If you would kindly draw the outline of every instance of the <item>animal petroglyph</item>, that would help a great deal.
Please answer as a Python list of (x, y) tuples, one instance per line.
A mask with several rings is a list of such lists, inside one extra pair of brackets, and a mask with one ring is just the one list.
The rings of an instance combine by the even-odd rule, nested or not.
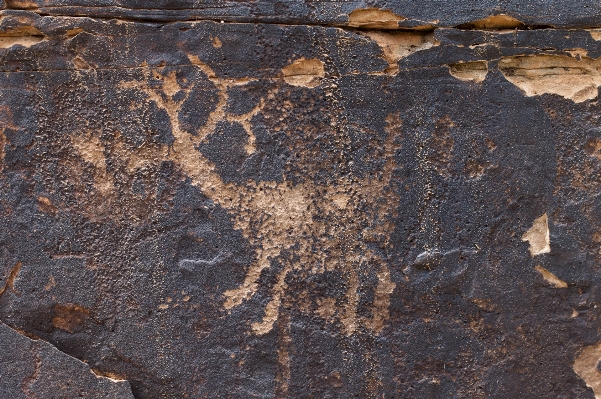
[[(251, 79), (218, 79), (212, 69), (195, 56), (189, 55), (193, 79), (178, 77), (178, 70), (142, 67), (145, 79), (120, 82), (121, 90), (142, 92), (145, 97), (168, 115), (174, 140), (172, 144), (143, 146), (128, 154), (127, 172), (133, 173), (161, 160), (172, 160), (207, 197), (227, 210), (236, 226), (255, 249), (255, 259), (239, 286), (224, 292), (223, 309), (230, 310), (253, 297), (258, 290), (261, 274), (275, 262), (282, 266), (271, 288), (271, 297), (261, 321), (252, 323), (252, 330), (257, 334), (264, 334), (270, 331), (278, 317), (280, 306), (291, 293), (287, 292), (287, 277), (295, 271), (307, 276), (332, 271), (342, 274), (346, 282), (344, 295), (337, 298), (324, 297), (318, 300), (313, 313), (333, 323), (339, 323), (344, 332), (349, 335), (361, 329), (378, 333), (385, 327), (391, 295), (395, 287), (385, 257), (373, 247), (387, 248), (394, 225), (388, 220), (396, 214), (389, 204), (397, 204), (399, 199), (390, 186), (393, 173), (396, 167), (395, 154), (400, 147), (401, 122), (398, 117), (387, 118), (388, 127), (375, 156), (384, 161), (379, 171), (359, 177), (351, 175), (340, 177), (332, 184), (317, 184), (312, 181), (294, 182), (284, 179), (280, 182), (247, 180), (243, 183), (226, 182), (219, 174), (216, 166), (198, 150), (210, 135), (219, 134), (218, 124), (225, 122), (241, 125), (248, 134), (246, 150), (249, 155), (255, 150), (251, 119), (262, 112), (269, 101), (273, 102), (280, 88), (287, 86), (282, 82), (268, 90), (252, 110), (242, 115), (233, 115), (227, 111), (228, 89), (248, 83)], [(193, 131), (184, 127), (182, 105), (194, 94), (197, 84), (207, 84), (207, 79), (216, 89), (216, 98), (203, 126)], [(110, 190), (110, 180), (105, 177), (102, 144), (95, 138), (86, 136), (82, 139), (73, 139), (73, 146), (80, 157), (96, 166), (102, 179), (96, 187), (97, 191)], [(372, 303), (358, 313), (362, 276), (366, 269), (376, 278)], [(322, 72), (322, 64), (311, 59), (310, 72), (313, 79), (315, 66), (319, 76)], [(302, 85), (298, 90), (311, 90), (312, 85)], [(322, 310), (324, 302), (330, 304), (327, 312)]]

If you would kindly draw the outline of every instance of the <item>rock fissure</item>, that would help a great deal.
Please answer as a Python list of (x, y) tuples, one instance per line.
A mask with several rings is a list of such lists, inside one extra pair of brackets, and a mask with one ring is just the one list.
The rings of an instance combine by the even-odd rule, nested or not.
[[(165, 15), (163, 19), (159, 16), (153, 18), (147, 17), (127, 17), (117, 14), (111, 16), (95, 15), (94, 19), (109, 21), (120, 21), (128, 23), (150, 24), (160, 26), (182, 23), (213, 22), (223, 24), (253, 24), (287, 26), (304, 26), (330, 28), (337, 28), (345, 30), (356, 31), (368, 30), (373, 31), (425, 32), (453, 28), (466, 31), (499, 32), (518, 30), (568, 30), (572, 28), (567, 27), (539, 24), (527, 24), (507, 15), (494, 15), (484, 19), (455, 25), (439, 25), (419, 19), (411, 19), (399, 16), (386, 9), (357, 9), (350, 13), (346, 23), (340, 22), (323, 23), (302, 21), (296, 22), (288, 20), (275, 21), (259, 17), (246, 19), (241, 17), (233, 18), (227, 16), (211, 17), (173, 18)], [(34, 8), (6, 8), (5, 10), (25, 11), (42, 17), (89, 18), (89, 16), (66, 13), (49, 12)], [(199, 9), (131, 9), (112, 6), (107, 9), (114, 11), (142, 11), (146, 12), (195, 11)], [(410, 20), (422, 24), (415, 26), (400, 25), (397, 23)], [(601, 29), (601, 25), (588, 25), (581, 28), (592, 30)], [(51, 10), (66, 9), (73, 9), (73, 6), (52, 6)], [(108, 7), (94, 7), (98, 9), (104, 9)]]

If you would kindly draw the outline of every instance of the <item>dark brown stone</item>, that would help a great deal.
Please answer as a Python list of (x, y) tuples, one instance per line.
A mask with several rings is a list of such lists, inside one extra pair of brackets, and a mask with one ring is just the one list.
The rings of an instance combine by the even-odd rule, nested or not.
[(24, 398), (46, 398), (67, 399), (83, 397), (88, 398), (108, 399), (121, 398), (133, 398), (128, 382), (95, 375), (85, 363), (66, 354), (61, 352), (48, 343), (38, 340), (32, 340), (17, 332), (0, 322), (0, 387), (0, 391), (3, 398), (19, 399)]
[[(601, 83), (601, 34), (595, 30), (567, 29), (599, 26), (599, 14), (587, 2), (481, 3), (475, 8), (460, 2), (328, 2), (161, 2), (148, 9), (148, 1), (78, 1), (6, 1), (0, 22), (0, 321), (0, 383), (12, 397), (73, 397), (76, 390), (88, 397), (127, 397), (129, 387), (91, 374), (128, 381), (135, 398), (592, 398), (601, 395), (601, 324), (600, 315), (601, 175), (598, 88)], [(39, 358), (45, 367), (31, 377)], [(68, 381), (74, 391), (62, 390)]]

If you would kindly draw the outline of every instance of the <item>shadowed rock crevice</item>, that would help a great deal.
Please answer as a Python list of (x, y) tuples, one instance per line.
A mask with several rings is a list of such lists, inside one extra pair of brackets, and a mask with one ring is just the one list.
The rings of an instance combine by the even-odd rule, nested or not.
[(127, 381), (113, 379), (97, 375), (84, 363), (60, 351), (49, 343), (40, 340), (34, 341), (15, 330), (0, 321), (0, 375), (2, 375), (2, 396), (13, 398), (51, 397), (62, 398), (87, 397), (110, 399), (121, 398), (134, 398)]

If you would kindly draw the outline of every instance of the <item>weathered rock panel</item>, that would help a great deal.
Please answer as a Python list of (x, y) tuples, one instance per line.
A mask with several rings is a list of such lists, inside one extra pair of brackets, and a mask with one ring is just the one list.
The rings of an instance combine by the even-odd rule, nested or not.
[[(435, 10), (397, 3), (366, 12), (364, 3), (329, 3), (327, 14), (315, 12), (326, 3), (289, 2), (285, 12), (276, 5), (217, 2), (212, 10), (199, 2), (144, 11), (142, 2), (40, 3), (7, 1), (0, 25), (0, 318), (6, 326), (7, 341), (53, 347), (86, 363), (96, 374), (130, 382), (134, 397), (383, 398), (594, 398), (601, 384), (595, 362), (600, 341), (599, 300), (601, 139), (598, 127), (598, 63), (601, 47), (595, 30), (540, 29), (540, 25), (595, 26), (596, 15), (584, 10), (569, 17), (487, 17), (505, 12), (482, 4), (482, 11)], [(2, 378), (16, 395), (32, 397), (22, 386)], [(207, 18), (210, 11), (228, 23), (172, 19)], [(15, 368), (25, 376), (32, 359)], [(557, 3), (563, 11), (586, 6)], [(31, 349), (10, 354), (26, 360)], [(34, 344), (16, 332), (40, 339)], [(250, 6), (244, 19), (235, 15)], [(90, 379), (87, 388), (104, 380)]]
[(68, 398), (82, 397), (91, 398), (133, 398), (129, 385), (126, 381), (118, 381), (107, 377), (95, 375), (84, 363), (65, 354), (43, 341), (34, 341), (11, 329), (4, 324), (0, 322), (0, 376), (1, 374), (0, 386), (3, 397), (16, 399), (37, 397)]
[(513, 2), (489, 0), (472, 1), (452, 0), (443, 2), (431, 0), (417, 2), (408, 0), (345, 0), (257, 0), (251, 1), (229, 0), (155, 0), (151, 3), (144, 0), (3, 0), (2, 9), (34, 11), (43, 15), (96, 17), (103, 18), (125, 18), (133, 20), (166, 22), (166, 21), (211, 19), (216, 21), (276, 23), (343, 26), (392, 29), (398, 26), (405, 28), (422, 28), (426, 26), (446, 27), (461, 26), (482, 29), (516, 28), (524, 26), (578, 28), (600, 27), (601, 13), (597, 3), (591, 0), (569, 1), (550, 0), (520, 1)]

